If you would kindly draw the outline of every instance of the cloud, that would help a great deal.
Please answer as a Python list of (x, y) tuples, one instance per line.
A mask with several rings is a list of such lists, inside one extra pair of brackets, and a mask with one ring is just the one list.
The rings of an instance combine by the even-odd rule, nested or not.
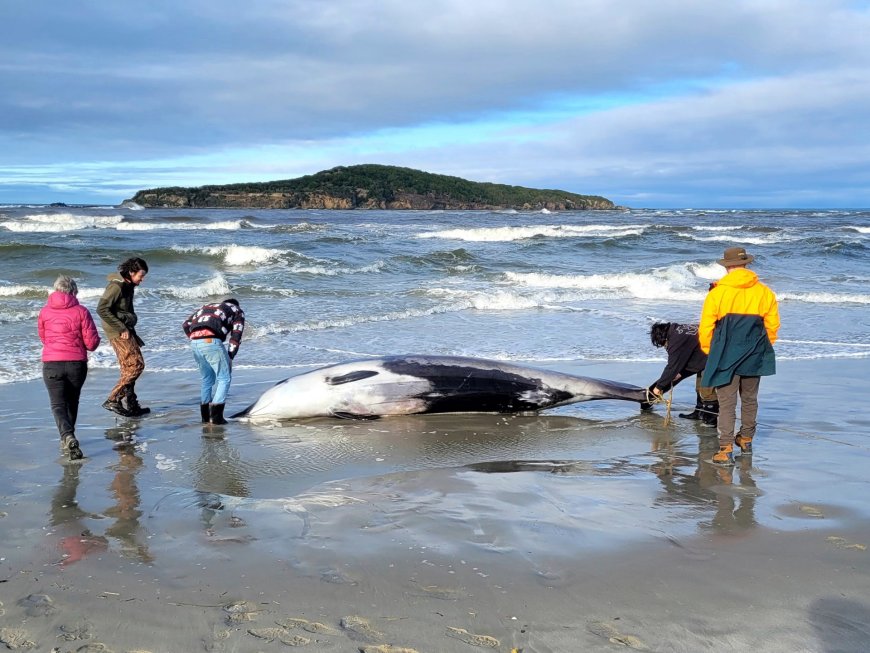
[(53, 6), (51, 13), (33, 3), (3, 3), (0, 16), (0, 169), (0, 201), (15, 187), (47, 188), (46, 165), (60, 176), (55, 182), (96, 196), (161, 183), (194, 184), (291, 177), (334, 165), (365, 161), (390, 162), (464, 176), (465, 171), (507, 183), (594, 185), (584, 191), (617, 194), (617, 198), (703, 199), (705, 190), (727, 204), (729, 186), (744, 201), (790, 187), (788, 170), (806, 181), (819, 173), (818, 202), (848, 194), (844, 174), (857, 184), (863, 175), (852, 167), (868, 146), (865, 71), (868, 67), (870, 11), (865, 3), (830, 0), (746, 0), (716, 4), (670, 0), (616, 4), (606, 0), (434, 0), (426, 4), (379, 0), (335, 0), (328, 2), (257, 0), (242, 5), (225, 0), (132, 4), (93, 0)]

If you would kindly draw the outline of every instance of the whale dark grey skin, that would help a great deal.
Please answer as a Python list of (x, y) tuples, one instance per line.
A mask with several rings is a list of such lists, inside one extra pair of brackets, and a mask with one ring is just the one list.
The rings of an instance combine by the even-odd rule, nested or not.
[(405, 355), (352, 361), (313, 370), (284, 380), (263, 393), (257, 401), (232, 417), (244, 417), (254, 420), (278, 420), (325, 416), (366, 419), (390, 415), (475, 412), (502, 413), (529, 412), (589, 400), (616, 399), (644, 403), (650, 401), (647, 389), (622, 383), (578, 376), (542, 369), (477, 358), (419, 355)]

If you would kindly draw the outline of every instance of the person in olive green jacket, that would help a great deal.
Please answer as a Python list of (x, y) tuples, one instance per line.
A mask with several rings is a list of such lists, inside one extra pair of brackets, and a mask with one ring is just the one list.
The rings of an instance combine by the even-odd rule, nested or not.
[(109, 282), (98, 304), (97, 312), (102, 322), (103, 330), (117, 356), (120, 368), (120, 377), (117, 383), (112, 389), (102, 407), (126, 417), (137, 417), (149, 413), (151, 409), (142, 407), (139, 403), (135, 391), (135, 383), (144, 370), (145, 364), (141, 349), (143, 342), (136, 333), (135, 328), (138, 319), (134, 309), (133, 299), (135, 288), (141, 284), (148, 272), (147, 264), (144, 259), (134, 257), (126, 260), (118, 266), (118, 273), (108, 275)]
[[(698, 331), (700, 348), (708, 357), (701, 385), (715, 388), (719, 404), (718, 432), (719, 438), (719, 451), (711, 458), (715, 464), (732, 465), (735, 444), (744, 454), (752, 454), (752, 442), (756, 429), (760, 377), (775, 374), (775, 354), (773, 346), (777, 339), (780, 322), (777, 300), (773, 291), (759, 280), (757, 274), (745, 268), (755, 259), (741, 247), (733, 247), (725, 250), (723, 258), (717, 261), (728, 272), (709, 292), (704, 303)], [(739, 431), (735, 433), (738, 396), (740, 400), (741, 424)]]

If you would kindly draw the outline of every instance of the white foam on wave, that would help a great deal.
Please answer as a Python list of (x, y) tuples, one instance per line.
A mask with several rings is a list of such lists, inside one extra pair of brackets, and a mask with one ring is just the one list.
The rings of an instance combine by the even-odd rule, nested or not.
[(689, 233), (678, 233), (677, 237), (690, 239), (699, 242), (722, 242), (747, 244), (763, 246), (764, 245), (771, 245), (801, 240), (803, 236), (797, 235), (791, 235), (783, 232), (779, 232), (762, 235), (749, 236), (740, 230), (721, 235), (700, 236)]
[(225, 295), (231, 294), (231, 290), (227, 281), (220, 273), (210, 279), (200, 284), (193, 286), (164, 286), (157, 291), (161, 294), (167, 294), (177, 298), (186, 299), (195, 299)]
[(699, 225), (691, 227), (693, 230), (700, 231), (723, 232), (730, 231), (741, 230), (745, 227), (743, 225), (723, 226), (718, 226)]
[(371, 273), (376, 273), (381, 271), (386, 265), (384, 261), (380, 260), (369, 265), (358, 268), (353, 268), (341, 266), (332, 267), (326, 262), (322, 265), (315, 265), (297, 264), (290, 267), (289, 271), (293, 273), (317, 275), (330, 276), (335, 276), (348, 274)]
[(457, 311), (472, 309), (484, 311), (501, 311), (524, 310), (536, 308), (544, 308), (561, 300), (557, 293), (541, 293), (523, 294), (509, 289), (497, 290), (475, 291), (447, 288), (431, 288), (426, 291), (427, 295), (443, 300), (449, 300), (451, 309)]
[(862, 234), (870, 234), (870, 227), (858, 226), (849, 225), (843, 227), (844, 230), (848, 230), (855, 231)]
[(717, 263), (708, 263), (710, 264), (696, 263), (692, 262), (687, 264), (687, 269), (698, 278), (709, 281), (719, 280), (726, 272), (725, 268)]
[(48, 294), (50, 290), (44, 287), (28, 285), (10, 285), (6, 286), (0, 286), (0, 297), (10, 297)]
[[(21, 285), (12, 285), (4, 286), (0, 285), (0, 297), (20, 297), (24, 298), (36, 295), (46, 297), (53, 292), (53, 288), (49, 286)], [(102, 296), (104, 289), (100, 288), (85, 288), (79, 287), (77, 298), (81, 301), (82, 299), (98, 297)]]
[(59, 213), (57, 214), (35, 214), (24, 216), (20, 219), (3, 222), (0, 226), (10, 231), (22, 233), (36, 233), (80, 230), (85, 229), (118, 228), (124, 219), (122, 215), (104, 216), (91, 216), (68, 213)]
[(643, 234), (646, 225), (589, 225), (585, 226), (567, 225), (533, 225), (531, 226), (500, 227), (443, 230), (417, 234), (416, 238), (422, 239), (433, 238), (458, 240), (474, 242), (508, 242), (536, 238), (616, 238)]
[(271, 249), (257, 246), (245, 246), (232, 244), (225, 246), (203, 247), (181, 246), (173, 246), (172, 250), (183, 253), (200, 253), (210, 256), (221, 257), (227, 266), (245, 266), (266, 263), (287, 254), (296, 254), (290, 250)]
[(777, 293), (777, 298), (781, 301), (796, 301), (808, 303), (833, 304), (870, 304), (870, 295), (860, 294), (818, 293)]
[(252, 226), (244, 220), (231, 220), (226, 221), (206, 223), (190, 222), (122, 222), (115, 227), (119, 230), (128, 231), (182, 230), (201, 230), (205, 231), (214, 230), (239, 230), (246, 226)]
[(560, 275), (540, 273), (520, 273), (508, 272), (504, 273), (505, 281), (527, 287), (578, 290), (587, 291), (594, 297), (599, 297), (604, 293), (608, 295), (644, 299), (663, 299), (685, 301), (697, 301), (705, 298), (706, 288), (699, 290), (696, 286), (696, 276), (684, 265), (657, 269), (649, 273), (624, 273), (581, 275)]
[(326, 330), (351, 327), (357, 325), (375, 322), (389, 322), (416, 318), (457, 311), (463, 309), (452, 306), (437, 306), (424, 309), (412, 309), (377, 315), (350, 316), (342, 318), (314, 321), (290, 325), (278, 323), (272, 323), (261, 326), (255, 326), (251, 329), (254, 337), (262, 337), (268, 335), (280, 335), (291, 333)]

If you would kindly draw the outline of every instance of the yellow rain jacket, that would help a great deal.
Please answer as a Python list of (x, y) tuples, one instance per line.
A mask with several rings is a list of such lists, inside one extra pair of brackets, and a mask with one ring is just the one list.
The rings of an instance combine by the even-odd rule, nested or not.
[(706, 386), (717, 387), (729, 383), (734, 374), (745, 376), (761, 376), (775, 374), (775, 361), (772, 345), (776, 342), (780, 321), (776, 296), (769, 288), (759, 281), (755, 273), (745, 268), (734, 268), (709, 291), (704, 303), (699, 328), (699, 341), (702, 351), (710, 355), (702, 383)]

